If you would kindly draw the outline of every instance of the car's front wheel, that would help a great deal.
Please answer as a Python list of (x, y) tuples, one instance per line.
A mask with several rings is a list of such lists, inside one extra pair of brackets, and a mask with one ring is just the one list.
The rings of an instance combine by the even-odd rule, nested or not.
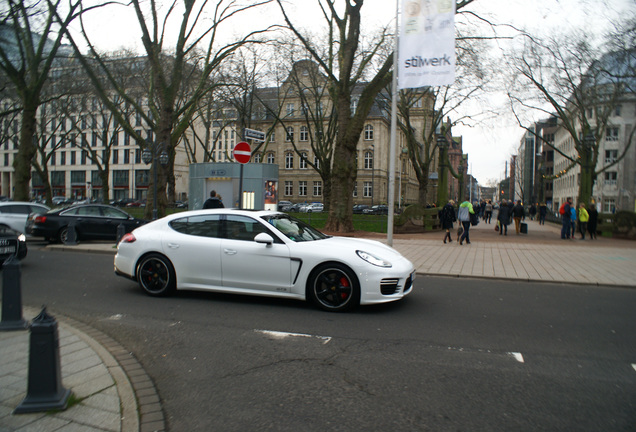
[(174, 292), (176, 288), (176, 277), (174, 269), (170, 261), (160, 254), (150, 254), (142, 258), (137, 268), (137, 280), (146, 293), (152, 296), (166, 296)]
[(336, 312), (341, 312), (349, 310), (359, 305), (360, 299), (360, 288), (359, 283), (355, 275), (347, 266), (337, 263), (327, 263), (315, 269), (310, 276), (308, 283), (308, 296), (315, 305), (324, 310)]

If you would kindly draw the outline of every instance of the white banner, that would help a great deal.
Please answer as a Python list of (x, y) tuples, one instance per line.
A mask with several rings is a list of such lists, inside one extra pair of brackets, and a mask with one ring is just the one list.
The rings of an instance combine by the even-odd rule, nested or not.
[(398, 58), (398, 89), (448, 85), (453, 84), (455, 77), (455, 0), (402, 0), (402, 14)]

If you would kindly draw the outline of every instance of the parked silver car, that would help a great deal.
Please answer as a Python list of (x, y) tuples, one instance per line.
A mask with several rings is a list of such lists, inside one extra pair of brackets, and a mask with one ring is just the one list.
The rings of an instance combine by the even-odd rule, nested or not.
[(26, 233), (25, 228), (27, 220), (30, 214), (43, 214), (50, 210), (48, 206), (41, 204), (28, 202), (10, 201), (0, 202), (0, 227), (8, 227), (20, 233)]

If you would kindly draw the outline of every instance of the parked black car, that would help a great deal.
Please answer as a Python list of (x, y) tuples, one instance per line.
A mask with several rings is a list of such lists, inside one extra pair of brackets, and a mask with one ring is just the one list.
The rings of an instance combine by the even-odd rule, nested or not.
[(74, 226), (78, 240), (116, 240), (117, 234), (117, 227), (122, 223), (126, 234), (147, 221), (135, 218), (122, 210), (112, 206), (97, 204), (84, 204), (55, 210), (39, 215), (32, 215), (27, 222), (26, 230), (28, 234), (38, 237), (43, 237), (50, 241), (66, 242), (70, 225)]
[(369, 208), (370, 207), (369, 205), (361, 204), (357, 204), (353, 206), (353, 214), (363, 214), (364, 210)]
[(388, 215), (388, 206), (386, 205), (375, 205), (370, 208), (365, 209), (363, 210), (363, 214), (385, 215)]
[(4, 227), (0, 227), (0, 265), (11, 256), (14, 256), (21, 260), (27, 255), (27, 247), (25, 235), (6, 226)]

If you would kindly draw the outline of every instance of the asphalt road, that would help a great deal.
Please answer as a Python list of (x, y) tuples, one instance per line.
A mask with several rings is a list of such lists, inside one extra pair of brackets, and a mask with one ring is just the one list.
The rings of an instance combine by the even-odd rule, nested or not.
[(146, 296), (134, 283), (113, 275), (112, 256), (38, 250), (36, 245), (22, 265), (22, 295), (24, 305), (38, 307), (46, 303), (50, 311), (83, 321), (110, 335), (137, 356), (158, 387), (170, 431), (474, 431), (636, 431), (636, 291), (627, 289), (427, 277), (416, 278), (414, 294), (399, 303), (362, 308), (349, 314), (326, 313), (296, 301), (190, 292), (159, 299)]

